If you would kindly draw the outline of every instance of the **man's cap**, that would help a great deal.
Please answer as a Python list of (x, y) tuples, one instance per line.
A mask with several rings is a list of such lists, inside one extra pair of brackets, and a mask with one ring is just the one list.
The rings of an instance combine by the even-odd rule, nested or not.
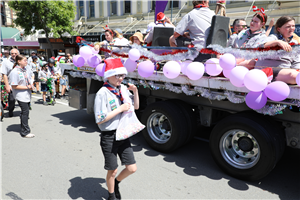
[(32, 51), (31, 54), (36, 54), (36, 52), (34, 51)]
[(157, 21), (161, 21), (165, 20), (165, 14), (161, 12), (160, 11), (157, 15)]
[(112, 76), (120, 74), (126, 74), (127, 76), (127, 71), (125, 67), (123, 65), (120, 58), (116, 58), (118, 59), (105, 59), (104, 61), (106, 65), (104, 75), (104, 79), (106, 79)]

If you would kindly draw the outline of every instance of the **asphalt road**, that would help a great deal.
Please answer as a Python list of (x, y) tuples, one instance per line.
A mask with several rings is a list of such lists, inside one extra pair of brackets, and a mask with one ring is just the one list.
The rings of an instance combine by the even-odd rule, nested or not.
[[(99, 144), (99, 132), (92, 115), (87, 115), (85, 110), (77, 110), (68, 106), (67, 101), (61, 100), (54, 106), (43, 106), (40, 97), (35, 95), (32, 101), (32, 109), (29, 122), (32, 132), (37, 136), (32, 139), (21, 138), (19, 134), (20, 122), (19, 115), (20, 109), (17, 105), (13, 118), (6, 118), (0, 123), (2, 132), (2, 179), (2, 199), (12, 199), (16, 200), (37, 199), (106, 199), (108, 195), (105, 180), (106, 172), (103, 168), (103, 158)], [(219, 169), (212, 159), (207, 142), (195, 139), (187, 145), (169, 154), (163, 154), (150, 149), (140, 133), (132, 138), (132, 143), (138, 168), (137, 172), (123, 181), (120, 185), (121, 192), (123, 199), (273, 199), (300, 200), (300, 154), (299, 150), (287, 148), (284, 156), (272, 172), (262, 180), (255, 182), (245, 182), (228, 176)], [(123, 169), (119, 165), (119, 170)]]

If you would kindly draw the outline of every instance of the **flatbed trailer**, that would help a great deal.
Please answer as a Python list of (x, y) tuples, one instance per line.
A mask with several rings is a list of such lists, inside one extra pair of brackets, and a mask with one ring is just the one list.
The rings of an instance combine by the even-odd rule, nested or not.
[[(203, 76), (200, 80), (193, 81), (181, 73), (176, 79), (167, 79), (161, 71), (154, 72), (149, 78), (142, 78), (136, 70), (129, 73), (123, 82), (126, 83), (130, 82), (138, 86), (140, 98), (140, 120), (146, 127), (142, 132), (145, 139), (152, 148), (161, 152), (171, 152), (192, 140), (197, 132), (197, 126), (213, 127), (209, 140), (211, 153), (218, 166), (228, 174), (239, 179), (252, 181), (261, 179), (269, 173), (276, 165), (283, 153), (286, 146), (300, 149), (300, 87), (296, 85), (289, 85), (290, 91), (288, 98), (281, 102), (268, 101), (266, 106), (259, 110), (252, 110), (245, 104), (245, 95), (250, 91), (246, 88), (233, 86), (228, 78)], [(77, 87), (70, 89), (69, 98), (69, 105), (81, 109), (86, 108), (88, 114), (93, 113), (95, 95), (103, 83), (103, 79), (95, 73), (95, 69), (88, 66), (78, 68), (72, 64), (60, 64), (61, 68), (69, 78), (69, 84)]]

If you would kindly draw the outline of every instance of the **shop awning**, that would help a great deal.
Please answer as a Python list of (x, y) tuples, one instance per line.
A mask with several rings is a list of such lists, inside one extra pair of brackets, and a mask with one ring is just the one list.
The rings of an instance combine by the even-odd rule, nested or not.
[(19, 32), (19, 30), (15, 28), (7, 27), (1, 27), (1, 42), (4, 39), (10, 38), (14, 37), (12, 38), (16, 38), (16, 41), (21, 41), (20, 34), (18, 34)]

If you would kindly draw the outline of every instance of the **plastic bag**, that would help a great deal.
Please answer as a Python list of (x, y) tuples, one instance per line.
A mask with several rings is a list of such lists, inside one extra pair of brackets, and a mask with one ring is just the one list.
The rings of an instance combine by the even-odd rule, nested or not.
[(125, 112), (122, 113), (118, 127), (116, 131), (116, 139), (117, 141), (124, 140), (134, 135), (146, 127), (138, 120), (138, 119), (134, 111), (134, 107), (132, 104), (132, 99), (129, 97), (128, 92), (126, 87), (122, 85), (121, 88), (121, 92), (124, 99), (124, 103), (130, 103), (131, 105), (129, 110)]

